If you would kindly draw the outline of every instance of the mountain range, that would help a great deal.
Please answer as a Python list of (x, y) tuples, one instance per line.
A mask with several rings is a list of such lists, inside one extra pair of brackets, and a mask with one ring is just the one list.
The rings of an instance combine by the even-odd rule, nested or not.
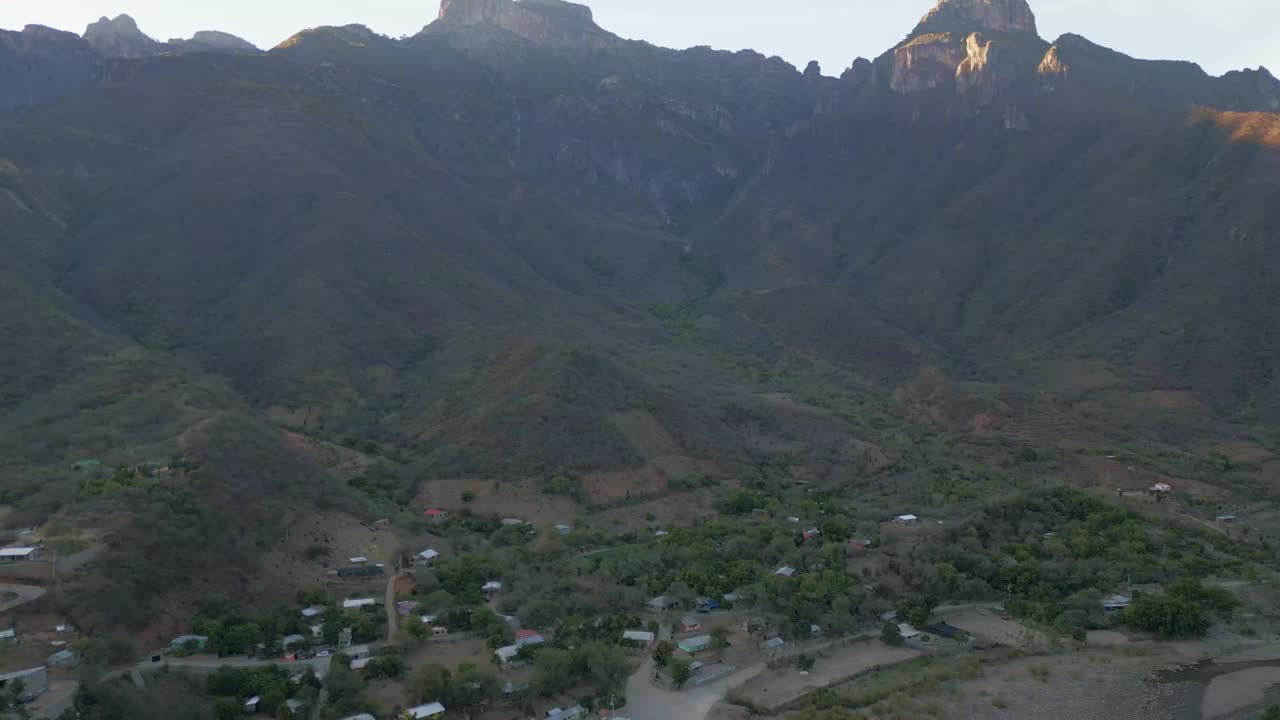
[[(750, 51), (674, 50), (620, 38), (595, 24), (590, 8), (557, 0), (443, 0), (439, 17), (415, 36), (395, 41), (357, 25), (307, 29), (266, 53), (223, 33), (157, 43), (126, 16), (93, 24), (83, 37), (34, 26), (0, 37), (0, 274), (0, 315), (8, 342), (0, 350), (0, 471), (21, 516), (37, 521), (57, 511), (127, 512), (78, 495), (67, 465), (86, 456), (120, 463), (179, 452), (197, 468), (183, 493), (220, 518), (229, 543), (270, 543), (282, 531), (268, 519), (295, 501), (345, 504), (345, 481), (290, 444), (286, 432), (366, 447), (395, 461), (409, 483), (439, 477), (655, 474), (672, 483), (698, 475), (729, 477), (770, 458), (786, 457), (817, 483), (862, 483), (920, 466), (918, 450), (939, 436), (1003, 452), (1127, 442), (1193, 455), (1230, 438), (1277, 444), (1280, 320), (1280, 82), (1264, 68), (1211, 77), (1192, 63), (1137, 60), (1073, 34), (1045, 41), (1025, 0), (941, 0), (901, 43), (832, 77)], [(171, 536), (149, 541), (124, 529), (118, 536), (155, 544), (152, 568), (189, 563), (200, 542)], [(110, 582), (149, 585), (138, 597), (162, 597), (160, 580), (116, 570)], [(252, 567), (219, 570), (218, 585), (252, 586)], [(153, 607), (97, 619), (136, 627)]]

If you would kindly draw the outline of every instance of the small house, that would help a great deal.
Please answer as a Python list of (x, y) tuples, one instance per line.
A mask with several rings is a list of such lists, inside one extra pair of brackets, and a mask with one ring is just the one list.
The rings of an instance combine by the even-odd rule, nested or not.
[(16, 629), (12, 628), (0, 630), (0, 644), (6, 645), (15, 644), (17, 641), (17, 634)]
[(698, 597), (695, 602), (698, 612), (707, 613), (711, 612), (720, 608), (721, 606), (719, 602), (713, 599), (706, 597)]
[(1102, 605), (1105, 612), (1111, 613), (1120, 612), (1128, 608), (1133, 602), (1131, 597), (1117, 594), (1103, 600)]
[(1172, 491), (1171, 485), (1167, 483), (1155, 483), (1151, 488), (1152, 493), (1168, 493)]
[(37, 547), (12, 547), (0, 549), (0, 563), (13, 563), (33, 560), (39, 557), (41, 550)]
[(702, 628), (701, 621), (695, 617), (686, 617), (682, 619), (680, 626), (680, 632), (684, 633), (695, 632)]
[(247, 699), (244, 703), (244, 711), (250, 714), (256, 714), (258, 710), (258, 707), (261, 701), (261, 696), (256, 695)]
[(916, 515), (910, 514), (903, 514), (905, 515), (900, 515), (894, 518), (894, 523), (902, 525), (915, 525), (919, 523), (919, 519)]
[(927, 626), (926, 631), (935, 636), (947, 639), (955, 639), (964, 637), (967, 633), (961, 629), (944, 622), (940, 622)]
[(300, 648), (309, 644), (307, 640), (302, 634), (292, 634), (281, 638), (281, 648), (286, 651)]
[(429, 548), (422, 551), (415, 556), (413, 560), (415, 565), (430, 567), (433, 566), (436, 560), (439, 556), (439, 552)]
[(359, 658), (353, 659), (350, 664), (350, 669), (353, 671), (362, 671), (372, 662), (372, 658), (368, 657)]
[(518, 518), (506, 518), (501, 520), (501, 525), (505, 527), (522, 526), (530, 524), (526, 521)]
[(435, 702), (418, 706), (405, 710), (405, 720), (422, 720), (444, 715), (445, 711), (445, 707), (439, 702)]
[(424, 511), (424, 517), (430, 522), (439, 524), (447, 521), (449, 517), (449, 513), (442, 509), (435, 508)]
[(654, 536), (659, 538), (668, 536), (670, 533), (665, 530), (656, 530)]
[(503, 588), (503, 585), (501, 581), (492, 580), (485, 583), (482, 588), (482, 592), (487, 596), (491, 596), (501, 592)]
[(290, 698), (285, 701), (285, 705), (291, 717), (297, 717), (302, 715), (306, 708), (306, 703), (301, 700)]
[(586, 709), (580, 706), (574, 706), (567, 709), (554, 708), (548, 711), (547, 716), (547, 720), (571, 720), (588, 716)]
[(362, 713), (357, 715), (346, 717), (341, 720), (377, 720), (374, 716), (367, 713)]
[(821, 537), (822, 533), (818, 528), (810, 528), (805, 530), (802, 534), (803, 539), (807, 541), (815, 540)]
[(420, 602), (413, 600), (403, 600), (396, 603), (397, 611), (398, 615), (402, 617), (406, 617), (414, 613), (418, 609)]
[(377, 606), (377, 600), (374, 598), (357, 598), (344, 600), (342, 606), (344, 610), (357, 609), (365, 609)]
[(811, 638), (819, 638), (824, 635), (824, 631), (822, 627), (816, 624), (811, 624), (809, 629)]
[(515, 632), (516, 645), (520, 647), (531, 645), (537, 645), (545, 643), (545, 638), (538, 632), (534, 630), (524, 629), (520, 629)]
[(795, 575), (796, 571), (794, 568), (787, 566), (783, 566), (776, 569), (772, 574), (776, 576), (787, 577), (791, 577)]
[(554, 527), (555, 531), (560, 534), (567, 534), (572, 531), (572, 527), (568, 525), (562, 524), (555, 524)]
[(881, 621), (887, 623), (896, 621), (898, 618), (898, 611), (887, 611), (889, 612), (882, 613), (879, 617)]
[(184, 635), (174, 639), (171, 643), (171, 650), (182, 650), (195, 651), (205, 649), (208, 643), (208, 637), (197, 635)]
[(438, 619), (438, 614), (426, 614), (420, 616), (420, 621), (422, 624), (431, 625), (435, 623)]
[(432, 637), (441, 637), (449, 635), (449, 630), (447, 627), (436, 625), (432, 625)]
[(775, 636), (768, 639), (762, 644), (762, 649), (769, 653), (776, 652), (780, 650), (785, 645), (785, 641), (783, 638)]
[(680, 640), (677, 645), (680, 650), (692, 656), (700, 652), (707, 650), (711, 645), (712, 639), (708, 634)]
[(308, 619), (318, 617), (323, 615), (325, 611), (325, 608), (321, 606), (311, 606), (300, 611), (300, 613), (303, 617)]
[(1218, 515), (1215, 519), (1216, 522), (1221, 523), (1230, 524), (1238, 522), (1238, 517), (1233, 514), (1225, 514), (1223, 515)]
[(728, 592), (723, 595), (722, 598), (725, 602), (734, 603), (738, 601), (738, 594), (735, 592)]
[(372, 656), (371, 648), (367, 645), (358, 645), (347, 648), (344, 653), (353, 659), (368, 658)]
[(312, 625), (308, 628), (312, 636), (313, 640), (323, 640), (323, 630), (324, 628), (322, 624), (315, 624), (317, 625)]
[(659, 596), (649, 600), (646, 604), (647, 608), (655, 612), (663, 612), (678, 606), (678, 600), (665, 596)]
[(511, 645), (495, 649), (495, 655), (500, 666), (507, 666), (513, 663), (517, 660), (520, 649), (518, 645)]
[(656, 638), (653, 632), (638, 630), (625, 630), (621, 638), (625, 641), (629, 641), (643, 644), (647, 646), (654, 644)]
[(13, 684), (20, 681), (23, 689), (19, 701), (29, 701), (38, 697), (48, 690), (49, 686), (48, 673), (46, 668), (43, 666), (4, 674), (0, 674), (0, 692), (7, 693)]
[(900, 623), (898, 627), (901, 637), (905, 639), (912, 639), (920, 636), (922, 633), (907, 623)]
[(47, 658), (46, 665), (50, 667), (71, 668), (76, 667), (79, 663), (79, 659), (76, 653), (70, 650), (65, 649), (51, 655)]

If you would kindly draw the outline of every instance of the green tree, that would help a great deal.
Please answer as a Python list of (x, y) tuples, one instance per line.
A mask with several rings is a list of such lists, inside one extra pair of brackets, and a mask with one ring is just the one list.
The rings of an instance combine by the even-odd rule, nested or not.
[(1131, 627), (1154, 633), (1165, 639), (1172, 639), (1203, 635), (1208, 629), (1211, 623), (1205, 611), (1194, 602), (1183, 597), (1160, 594), (1145, 596), (1134, 602), (1126, 612), (1126, 621)]
[(453, 704), (465, 709), (482, 705), (497, 694), (498, 686), (498, 681), (496, 677), (479, 669), (475, 664), (465, 663), (458, 666), (450, 698)]
[(242, 716), (243, 710), (242, 706), (238, 701), (229, 699), (219, 699), (214, 706), (214, 714), (217, 720), (234, 720)]
[(439, 701), (450, 696), (452, 685), (452, 675), (448, 669), (437, 663), (428, 663), (418, 672), (414, 687), (414, 694), (423, 702)]
[(653, 652), (653, 658), (656, 664), (661, 667), (667, 666), (674, 652), (674, 646), (670, 641), (664, 640), (660, 640), (656, 645)]
[(669, 668), (674, 686), (681, 689), (692, 677), (691, 664), (689, 660), (684, 658), (673, 658), (669, 664)]
[(881, 635), (881, 640), (887, 645), (894, 647), (899, 647), (904, 645), (905, 641), (897, 624), (890, 622), (886, 622), (882, 628)]
[(576, 681), (577, 674), (575, 666), (575, 659), (571, 652), (557, 648), (547, 648), (539, 652), (534, 662), (534, 671), (531, 684), (535, 691), (545, 696), (556, 695), (570, 688)]
[(1260, 716), (1259, 720), (1280, 720), (1280, 706), (1272, 705)]

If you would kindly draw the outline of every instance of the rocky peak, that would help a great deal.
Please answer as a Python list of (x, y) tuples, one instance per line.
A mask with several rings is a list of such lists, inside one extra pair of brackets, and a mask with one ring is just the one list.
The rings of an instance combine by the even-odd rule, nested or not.
[(613, 44), (618, 39), (595, 24), (591, 9), (584, 5), (558, 0), (441, 0), (439, 16), (431, 30), (488, 25), (503, 29), (537, 44), (559, 46), (577, 46), (596, 48)]
[(128, 15), (122, 14), (113, 19), (103, 17), (98, 21), (89, 25), (84, 34), (84, 39), (106, 57), (115, 58), (142, 58), (165, 52), (167, 46), (142, 33), (134, 19)]
[(939, 0), (938, 4), (922, 18), (913, 35), (917, 36), (930, 33), (986, 31), (1037, 33), (1035, 16), (1026, 0)]
[(811, 80), (819, 80), (822, 76), (821, 66), (818, 61), (812, 59), (807, 65), (803, 73), (804, 77)]
[(168, 44), (173, 50), (181, 52), (205, 52), (235, 54), (259, 54), (261, 50), (249, 42), (237, 36), (228, 33), (217, 31), (198, 31), (189, 39), (171, 39)]

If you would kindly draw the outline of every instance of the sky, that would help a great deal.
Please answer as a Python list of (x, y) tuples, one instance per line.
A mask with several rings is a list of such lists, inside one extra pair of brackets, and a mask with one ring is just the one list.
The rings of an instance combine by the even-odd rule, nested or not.
[[(768, 55), (778, 55), (799, 67), (816, 58), (827, 75), (837, 75), (858, 56), (874, 57), (901, 40), (935, 0), (588, 0), (601, 26), (622, 36), (678, 48), (700, 45), (732, 50), (752, 48)], [(1138, 58), (1193, 60), (1214, 74), (1263, 64), (1280, 75), (1280, 3), (1275, 0), (1031, 0), (1042, 36), (1050, 40), (1070, 31)], [(233, 33), (267, 49), (306, 27), (359, 23), (392, 37), (415, 33), (436, 16), (439, 0), (100, 0), (0, 0), (0, 28), (15, 29), (34, 23), (82, 33), (86, 25), (101, 16), (127, 13), (135, 18), (144, 32), (160, 40), (190, 36), (197, 30), (215, 29)]]

